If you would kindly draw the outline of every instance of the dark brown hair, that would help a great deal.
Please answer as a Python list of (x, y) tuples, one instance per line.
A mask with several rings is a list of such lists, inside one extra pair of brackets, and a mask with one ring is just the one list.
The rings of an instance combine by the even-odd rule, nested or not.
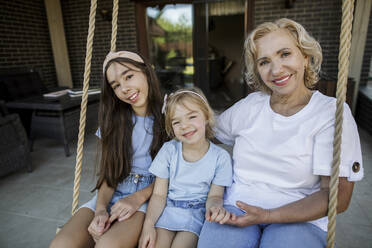
[(131, 167), (133, 154), (132, 143), (132, 134), (134, 125), (132, 117), (134, 113), (131, 105), (120, 100), (115, 94), (112, 88), (107, 81), (106, 74), (108, 67), (114, 62), (122, 64), (129, 63), (143, 72), (147, 78), (148, 86), (148, 94), (147, 115), (153, 117), (153, 129), (152, 127), (153, 139), (150, 148), (150, 154), (153, 160), (163, 144), (166, 140), (166, 136), (164, 124), (164, 118), (161, 113), (162, 99), (159, 83), (155, 73), (150, 63), (140, 55), (144, 62), (142, 63), (126, 58), (119, 57), (109, 61), (104, 69), (99, 112), (99, 123), (101, 138), (100, 137), (101, 151), (101, 158), (99, 168), (98, 180), (96, 186), (93, 190), (99, 189), (104, 182), (110, 187), (114, 188), (128, 176), (131, 171)]

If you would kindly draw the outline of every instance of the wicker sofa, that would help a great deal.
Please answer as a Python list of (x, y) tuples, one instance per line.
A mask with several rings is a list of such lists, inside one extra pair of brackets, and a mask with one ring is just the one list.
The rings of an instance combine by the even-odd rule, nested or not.
[[(39, 72), (33, 69), (25, 68), (12, 68), (6, 70), (4, 69), (0, 70), (0, 100), (7, 102), (12, 101), (34, 97), (42, 94), (48, 91), (43, 83)], [(9, 112), (18, 114), (25, 129), (28, 135), (30, 131), (32, 111), (28, 110), (17, 110), (9, 109)]]
[(4, 102), (0, 102), (0, 144), (0, 177), (4, 176), (21, 168), (27, 167), (28, 171), (31, 172), (32, 171), (28, 141), (27, 135), (25, 130), (21, 122), (18, 114), (7, 114), (6, 108), (4, 106)]
[[(46, 89), (41, 76), (39, 72), (33, 69), (18, 68), (20, 69), (10, 69), (6, 71), (0, 71), (0, 100), (4, 100), (9, 112), (18, 114), (29, 139), (31, 151), (34, 140), (42, 137), (54, 139), (64, 144), (65, 156), (71, 155), (69, 145), (78, 136), (80, 112), (81, 97), (70, 97), (66, 95), (58, 98), (47, 98), (42, 96), (45, 93), (56, 91), (67, 88), (59, 87)], [(97, 130), (98, 112), (100, 94), (89, 95), (86, 117), (86, 132)]]

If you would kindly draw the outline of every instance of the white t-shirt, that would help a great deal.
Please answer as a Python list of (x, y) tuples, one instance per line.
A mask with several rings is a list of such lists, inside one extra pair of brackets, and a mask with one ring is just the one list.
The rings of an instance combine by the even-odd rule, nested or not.
[[(265, 208), (276, 208), (303, 198), (315, 192), (320, 190), (320, 175), (331, 176), (331, 166), (333, 157), (333, 142), (336, 102), (335, 98), (325, 96), (318, 91), (314, 91), (310, 101), (306, 106), (294, 115), (286, 117), (276, 113), (270, 108), (270, 95), (260, 92), (252, 93), (221, 114), (218, 118), (218, 126), (216, 130), (216, 137), (222, 142), (229, 145), (234, 145), (233, 152), (233, 185), (227, 189), (225, 197), (225, 204), (235, 205), (237, 200)], [(344, 105), (342, 143), (340, 170), (340, 177), (347, 177), (349, 181), (357, 181), (362, 179), (363, 173), (361, 150), (357, 127), (347, 104)], [(311, 222), (326, 231), (328, 219), (325, 217)], [(360, 171), (353, 172), (352, 166), (355, 161), (360, 164)]]

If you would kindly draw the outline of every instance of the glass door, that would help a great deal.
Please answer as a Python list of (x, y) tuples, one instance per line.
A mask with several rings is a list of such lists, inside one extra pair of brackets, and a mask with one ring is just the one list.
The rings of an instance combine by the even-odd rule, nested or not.
[(150, 59), (159, 78), (163, 90), (168, 93), (183, 87), (197, 86), (203, 91), (215, 109), (225, 109), (246, 95), (249, 91), (243, 77), (243, 50), (244, 38), (253, 26), (254, 8), (254, 0), (193, 0), (155, 1), (135, 0), (136, 4), (137, 34), (138, 47), (142, 54)]
[(166, 92), (170, 92), (180, 88), (193, 86), (194, 67), (193, 54), (193, 44), (192, 33), (193, 27), (192, 8), (192, 4), (166, 4), (146, 8), (146, 21), (149, 56), (151, 63), (155, 66), (155, 70), (159, 78), (162, 87)]

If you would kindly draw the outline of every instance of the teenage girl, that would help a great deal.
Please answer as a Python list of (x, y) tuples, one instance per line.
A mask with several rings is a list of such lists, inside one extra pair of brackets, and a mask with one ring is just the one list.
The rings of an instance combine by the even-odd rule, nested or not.
[(175, 139), (165, 143), (152, 163), (149, 171), (156, 176), (154, 190), (150, 200), (140, 240), (140, 247), (164, 247), (196, 247), (198, 238), (204, 219), (215, 222), (224, 223), (233, 216), (223, 208), (223, 201), (224, 187), (230, 185), (232, 181), (232, 173), (231, 158), (226, 151), (212, 143), (208, 140), (213, 138), (213, 132), (214, 120), (213, 113), (205, 97), (199, 89), (180, 89), (166, 99), (163, 106), (165, 113), (165, 123), (167, 134)]
[(119, 52), (109, 52), (103, 64), (103, 79), (99, 117), (99, 141), (102, 148), (98, 180), (95, 189), (97, 193), (92, 200), (82, 206), (67, 223), (51, 243), (50, 247), (136, 247), (141, 231), (148, 200), (152, 192), (154, 178), (148, 171), (149, 166), (166, 139), (164, 128), (164, 119), (161, 112), (162, 100), (158, 81), (151, 65), (142, 57), (136, 53), (125, 51)]

